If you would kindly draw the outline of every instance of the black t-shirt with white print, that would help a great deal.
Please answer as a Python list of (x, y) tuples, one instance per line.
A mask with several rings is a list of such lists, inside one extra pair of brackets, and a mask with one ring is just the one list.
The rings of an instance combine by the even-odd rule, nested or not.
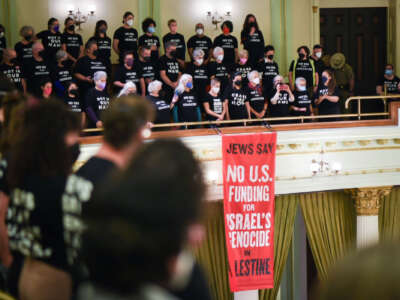
[[(260, 112), (264, 109), (265, 103), (265, 98), (261, 87), (253, 88), (249, 86), (248, 85), (246, 89), (248, 96), (250, 106), (255, 110), (255, 111)], [(255, 118), (255, 115), (252, 114), (252, 118)]]
[(276, 103), (274, 105), (271, 101), (271, 100), (276, 94), (277, 90), (273, 89), (269, 95), (268, 100), (269, 98), (269, 115), (272, 117), (285, 117), (289, 116), (289, 100), (290, 96), (288, 92), (286, 91), (282, 91), (279, 93), (279, 97)]
[(54, 33), (49, 30), (46, 30), (42, 31), (37, 34), (37, 38), (42, 40), (42, 43), (45, 49), (45, 57), (51, 61), (55, 61), (55, 55), (57, 51), (61, 49), (62, 39), (62, 35), (60, 32)]
[(14, 48), (17, 54), (17, 59), (19, 63), (19, 64), (23, 66), (25, 62), (33, 57), (32, 52), (32, 50), (33, 42), (28, 42), (30, 43), (25, 44), (21, 42), (17, 42), (19, 43), (16, 43)]
[(204, 51), (204, 57), (205, 61), (209, 56), (209, 52), (213, 45), (212, 46), (212, 41), (209, 37), (204, 35), (205, 36), (200, 37), (196, 35), (194, 35), (188, 40), (187, 44), (187, 48), (190, 49), (190, 48), (194, 50), (196, 49), (200, 49)]
[[(332, 102), (326, 99), (325, 99), (316, 107), (318, 107), (318, 111), (320, 115), (339, 114), (340, 114), (340, 106), (339, 102)], [(327, 86), (321, 84), (318, 88), (316, 95), (316, 100), (321, 96), (325, 95), (334, 96), (339, 96), (338, 90), (336, 87), (333, 93), (329, 93), (329, 90)]]
[(224, 101), (228, 99), (228, 104), (229, 114), (231, 119), (248, 119), (248, 115), (246, 105), (245, 103), (250, 101), (249, 100), (248, 95), (244, 88), (237, 89), (234, 87), (229, 86), (225, 89), (223, 97)]
[(83, 106), (79, 98), (80, 97), (71, 97), (68, 95), (67, 94), (64, 98), (64, 103), (68, 106), (71, 111), (79, 113), (83, 112)]
[(33, 174), (26, 177), (22, 186), (11, 191), (7, 217), (7, 224), (10, 248), (12, 253), (34, 258), (64, 271), (71, 272), (76, 265), (81, 247), (81, 235), (84, 229), (81, 214), (83, 204), (90, 199), (93, 187), (91, 183), (76, 175), (44, 177)]
[(295, 72), (295, 79), (301, 77), (305, 78), (306, 80), (307, 87), (311, 87), (313, 86), (314, 78), (314, 73), (311, 62), (311, 59), (302, 60), (298, 59), (297, 62), (296, 66), (296, 70), (294, 70), (294, 67), (295, 61), (292, 61), (289, 71), (291, 72)]
[(384, 91), (384, 89), (385, 85), (388, 93), (399, 94), (400, 92), (399, 86), (400, 82), (400, 81), (399, 77), (395, 76), (391, 79), (387, 79), (385, 76), (381, 76), (383, 77), (380, 77), (377, 83), (378, 86), (382, 86), (382, 91)]
[(262, 33), (260, 30), (256, 30), (254, 34), (250, 35), (251, 34), (246, 34), (243, 30), (241, 33), (241, 38), (243, 42), (244, 48), (248, 51), (249, 55), (249, 62), (254, 68), (256, 65), (263, 56), (264, 54), (264, 38)]
[[(93, 79), (94, 74), (98, 71), (102, 71), (106, 72), (107, 71), (106, 67), (100, 60), (96, 59), (92, 59), (87, 56), (84, 56), (79, 59), (78, 60), (75, 66), (74, 73), (78, 73), (81, 74), (86, 77), (90, 77)], [(86, 94), (87, 90), (93, 86), (91, 83), (79, 81), (78, 82), (81, 94), (84, 96)]]
[(66, 50), (70, 55), (76, 59), (78, 58), (80, 54), (80, 50), (83, 43), (81, 35), (74, 33), (73, 34), (67, 33), (63, 33), (62, 36), (62, 40), (61, 38), (62, 44), (66, 44)]
[(273, 88), (273, 80), (275, 76), (279, 75), (279, 68), (277, 63), (273, 61), (272, 62), (264, 60), (258, 64), (257, 69), (262, 75), (263, 88), (265, 93), (269, 94)]
[(248, 63), (242, 65), (238, 63), (236, 63), (233, 68), (232, 71), (232, 73), (238, 73), (238, 72), (242, 74), (242, 81), (243, 85), (247, 85), (248, 81), (248, 75), (252, 70), (252, 66)]
[(209, 76), (208, 69), (207, 65), (201, 64), (203, 65), (198, 66), (193, 63), (189, 63), (186, 68), (185, 73), (190, 74), (193, 78), (194, 91), (197, 93), (198, 97), (202, 98), (204, 97), (206, 93), (206, 89), (209, 84)]
[(143, 47), (144, 46), (150, 47), (155, 46), (157, 47), (157, 50), (152, 50), (151, 53), (151, 61), (156, 63), (159, 58), (159, 55), (160, 41), (158, 37), (154, 35), (150, 36), (146, 34), (143, 34), (139, 39), (139, 46)]
[(51, 72), (51, 68), (48, 62), (44, 61), (46, 60), (38, 61), (32, 57), (31, 59), (27, 60), (23, 68), (23, 78), (25, 78), (27, 82), (27, 86), (28, 92), (36, 94), (40, 91), (40, 86), (42, 79), (50, 77)]
[[(114, 77), (114, 81), (119, 81), (124, 84), (128, 81), (135, 83), (137, 90), (137, 94), (141, 94), (141, 89), (140, 80), (142, 76), (141, 72), (138, 66), (135, 62), (131, 69), (127, 69), (124, 65), (120, 65), (117, 70)], [(118, 89), (118, 91), (120, 90), (122, 89)]]
[(111, 63), (111, 59), (110, 61), (111, 55), (112, 43), (110, 37), (106, 36), (102, 38), (100, 37), (93, 37), (89, 39), (95, 41), (96, 41), (98, 48), (98, 52), (97, 59), (101, 61), (104, 65), (108, 67)]
[(308, 116), (311, 114), (310, 107), (312, 104), (312, 100), (309, 96), (309, 95), (308, 91), (299, 91), (295, 90), (293, 94), (295, 99), (293, 103), (290, 105), (300, 108), (306, 108), (307, 110), (306, 112), (298, 111), (294, 111), (294, 110), (291, 112), (293, 116)]
[(221, 83), (221, 90), (224, 91), (227, 86), (228, 86), (229, 82), (230, 67), (225, 63), (219, 63), (215, 61), (208, 63), (208, 67), (209, 71), (208, 72), (210, 77), (213, 76), (218, 79)]
[(176, 104), (177, 106), (179, 122), (195, 122), (200, 120), (198, 118), (199, 114), (199, 110), (198, 99), (195, 93), (192, 91), (186, 92), (186, 91), (179, 95), (179, 99), (177, 103)]
[(233, 65), (235, 62), (235, 51), (238, 47), (238, 43), (237, 38), (231, 35), (227, 35), (221, 34), (215, 38), (213, 43), (213, 47), (220, 47), (224, 49), (224, 57), (223, 62), (227, 63), (229, 65)]
[(163, 41), (164, 49), (167, 42), (172, 42), (176, 43), (177, 47), (176, 48), (177, 55), (176, 56), (177, 59), (185, 60), (186, 52), (186, 46), (184, 36), (181, 34), (177, 33), (175, 34), (169, 33), (165, 35), (164, 34)]
[[(218, 96), (213, 96), (209, 93), (208, 92), (204, 98), (203, 103), (208, 103), (211, 111), (212, 111), (217, 114), (222, 114), (223, 110), (223, 102), (224, 100), (221, 94), (217, 95)], [(217, 120), (217, 118), (213, 116), (207, 114), (206, 116), (208, 120), (213, 121)]]
[(158, 67), (159, 71), (166, 71), (166, 75), (172, 82), (176, 82), (179, 76), (179, 72), (181, 72), (181, 69), (178, 62), (175, 58), (169, 58), (165, 55), (163, 55), (159, 60), (159, 65)]
[(122, 62), (122, 59), (124, 52), (129, 51), (133, 51), (134, 53), (135, 58), (137, 57), (138, 43), (138, 33), (136, 29), (132, 28), (128, 28), (128, 29), (122, 26), (116, 30), (113, 38), (119, 41), (118, 48), (120, 52), (120, 62)]
[(170, 106), (165, 100), (160, 97), (157, 97), (150, 95), (147, 98), (154, 107), (156, 111), (156, 117), (154, 122), (155, 124), (159, 124), (170, 123), (171, 119)]
[(4, 74), (16, 87), (19, 91), (23, 92), (22, 79), (23, 75), (22, 73), (22, 69), (19, 64), (17, 64), (9, 65), (4, 63), (0, 65), (0, 73)]
[(89, 113), (89, 127), (95, 127), (95, 122), (102, 119), (101, 118), (101, 112), (105, 111), (108, 107), (110, 102), (110, 98), (108, 94), (105, 90), (101, 91), (97, 90), (96, 88), (92, 88), (87, 92), (85, 100), (85, 107), (87, 111), (90, 107), (92, 109), (96, 116), (97, 120), (92, 120)]

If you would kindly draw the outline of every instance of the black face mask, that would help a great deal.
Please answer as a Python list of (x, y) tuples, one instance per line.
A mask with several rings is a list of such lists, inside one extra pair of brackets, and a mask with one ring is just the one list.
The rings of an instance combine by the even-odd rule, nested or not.
[(299, 57), (300, 59), (304, 59), (305, 58), (305, 54), (303, 53), (299, 53)]
[(242, 82), (242, 80), (236, 80), (235, 82), (234, 80), (234, 84), (238, 86), (241, 86)]
[(255, 22), (250, 22), (249, 24), (249, 28), (251, 28), (256, 27), (256, 26)]
[(38, 52), (38, 55), (42, 58), (44, 59), (45, 55), (45, 50), (42, 50)]
[(104, 34), (107, 32), (107, 28), (103, 28), (105, 27), (99, 29), (100, 34), (101, 33), (105, 33)]
[(74, 31), (75, 30), (75, 26), (74, 25), (70, 25), (69, 27), (68, 25), (68, 30), (70, 31)]
[(81, 152), (80, 149), (80, 145), (78, 142), (69, 147), (68, 148), (69, 153), (72, 160), (72, 164), (74, 164), (77, 160)]
[(16, 58), (14, 58), (10, 60), (10, 63), (13, 64), (17, 64), (18, 62)]
[(27, 42), (31, 41), (33, 36), (32, 35), (28, 35), (24, 37), (26, 41), (29, 41)]
[(98, 55), (98, 50), (94, 50), (92, 53), (93, 55), (97, 57)]
[(170, 54), (172, 57), (176, 57), (177, 52), (175, 51), (171, 51)]
[(269, 55), (267, 57), (269, 60), (273, 60), (274, 56), (275, 55)]
[(76, 89), (71, 89), (69, 92), (69, 94), (73, 95), (77, 97), (79, 94), (78, 90)]
[(145, 56), (143, 57), (144, 61), (148, 62), (151, 61), (151, 56)]

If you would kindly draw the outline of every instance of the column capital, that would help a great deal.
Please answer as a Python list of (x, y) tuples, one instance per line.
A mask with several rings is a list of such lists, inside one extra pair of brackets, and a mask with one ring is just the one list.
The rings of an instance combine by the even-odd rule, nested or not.
[(356, 207), (356, 212), (358, 216), (376, 216), (379, 214), (379, 210), (381, 206), (381, 202), (384, 197), (390, 194), (392, 186), (384, 186), (380, 187), (359, 188), (348, 190), (352, 197), (354, 201), (355, 209)]

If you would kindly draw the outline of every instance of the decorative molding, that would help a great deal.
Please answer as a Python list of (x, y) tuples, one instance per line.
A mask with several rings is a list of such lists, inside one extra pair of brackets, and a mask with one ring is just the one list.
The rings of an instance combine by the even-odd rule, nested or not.
[(390, 194), (392, 186), (387, 186), (383, 187), (360, 188), (348, 190), (354, 200), (354, 204), (356, 209), (357, 216), (376, 216), (379, 214), (379, 210), (381, 206), (381, 202), (384, 197)]

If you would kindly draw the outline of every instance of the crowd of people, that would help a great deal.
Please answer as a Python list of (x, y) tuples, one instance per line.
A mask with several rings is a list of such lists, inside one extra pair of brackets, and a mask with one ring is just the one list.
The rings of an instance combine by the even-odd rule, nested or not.
[[(1, 27), (0, 48), (4, 48), (0, 71), (8, 76), (20, 91), (45, 99), (55, 95), (66, 103), (74, 112), (82, 114), (84, 125), (90, 128), (102, 128), (101, 112), (107, 109), (113, 96), (136, 94), (145, 97), (157, 109), (156, 123), (214, 121), (242, 119), (260, 119), (268, 117), (307, 116), (344, 113), (343, 101), (354, 92), (354, 77), (352, 69), (346, 62), (343, 54), (337, 53), (325, 60), (322, 45), (314, 45), (312, 51), (305, 45), (297, 49), (298, 57), (293, 60), (288, 71), (288, 84), (281, 75), (278, 63), (274, 60), (275, 52), (273, 45), (266, 45), (262, 32), (259, 28), (256, 17), (252, 14), (246, 16), (240, 38), (243, 49), (239, 51), (239, 41), (232, 34), (234, 29), (231, 20), (224, 21), (221, 26), (222, 33), (212, 41), (206, 34), (202, 23), (195, 24), (195, 33), (187, 40), (178, 31), (178, 22), (173, 19), (168, 21), (169, 32), (161, 39), (155, 35), (157, 23), (149, 17), (142, 21), (143, 35), (138, 36), (138, 32), (134, 27), (134, 13), (126, 12), (122, 19), (123, 25), (115, 31), (112, 38), (108, 35), (110, 30), (105, 20), (98, 20), (93, 36), (84, 44), (82, 37), (77, 33), (73, 18), (65, 19), (62, 34), (59, 20), (52, 18), (48, 20), (48, 28), (38, 33), (30, 26), (23, 26), (20, 31), (21, 39), (13, 48), (7, 48), (4, 36), (5, 27)], [(393, 82), (397, 79), (386, 73), (381, 85), (390, 86), (392, 90), (399, 91), (399, 82)], [(119, 65), (113, 66), (111, 62), (112, 50), (119, 56)]]

